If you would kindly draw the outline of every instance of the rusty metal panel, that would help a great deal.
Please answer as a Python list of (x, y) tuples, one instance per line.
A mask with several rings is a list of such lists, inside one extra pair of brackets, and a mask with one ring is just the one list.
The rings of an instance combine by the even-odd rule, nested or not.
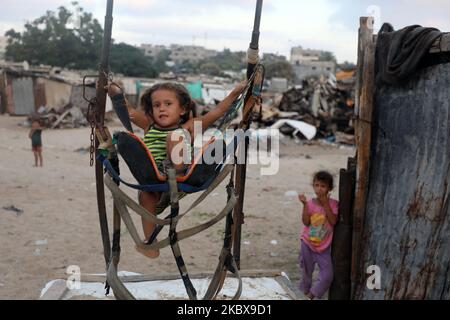
[(33, 82), (32, 78), (28, 77), (24, 78), (17, 78), (13, 79), (12, 84), (13, 97), (14, 105), (14, 115), (29, 115), (35, 111), (34, 93), (33, 86)]
[(41, 106), (46, 106), (46, 105), (45, 84), (41, 82), (37, 82), (35, 86), (34, 94), (35, 100), (35, 107), (37, 111)]
[(6, 88), (6, 107), (7, 113), (11, 115), (14, 114), (14, 108), (13, 93), (12, 86), (10, 83)]
[(450, 155), (450, 63), (428, 68), (419, 72), (415, 77), (400, 87), (379, 86), (375, 95), (375, 102), (369, 190), (362, 248), (363, 264), (360, 271), (364, 274), (369, 266), (375, 265), (381, 268), (381, 290), (371, 290), (367, 288), (365, 278), (358, 285), (355, 299), (450, 299), (450, 210), (449, 205)]

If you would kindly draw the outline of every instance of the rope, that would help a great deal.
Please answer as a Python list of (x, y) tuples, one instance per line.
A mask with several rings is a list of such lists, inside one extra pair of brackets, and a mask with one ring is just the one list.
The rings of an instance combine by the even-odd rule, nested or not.
[(247, 51), (247, 61), (249, 64), (256, 65), (258, 64), (260, 60), (259, 57), (259, 50), (250, 48)]

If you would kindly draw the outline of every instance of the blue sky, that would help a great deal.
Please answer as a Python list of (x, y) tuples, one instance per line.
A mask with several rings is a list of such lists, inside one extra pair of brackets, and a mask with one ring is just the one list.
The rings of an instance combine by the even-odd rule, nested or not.
[[(450, 21), (447, 16), (450, 11), (450, 1), (446, 0), (382, 0), (376, 1), (356, 0), (264, 0), (260, 45), (262, 52), (278, 53), (288, 56), (292, 46), (302, 45), (304, 47), (331, 51), (335, 53), (339, 61), (356, 61), (357, 32), (360, 16), (374, 15), (378, 23), (391, 22), (396, 29), (413, 24), (436, 27), (444, 31), (450, 31)], [(137, 45), (144, 43), (164, 44), (168, 45), (174, 43), (199, 45), (218, 50), (229, 48), (233, 50), (246, 50), (250, 40), (253, 23), (255, 0), (116, 0), (114, 4), (114, 15), (113, 38), (117, 41)], [(38, 1), (22, 0), (0, 0), (0, 35), (11, 28), (21, 31), (24, 23), (45, 14), (47, 10), (55, 10), (61, 5), (71, 8), (71, 0), (42, 0)], [(103, 23), (106, 4), (106, 0), (78, 0), (79, 4)]]

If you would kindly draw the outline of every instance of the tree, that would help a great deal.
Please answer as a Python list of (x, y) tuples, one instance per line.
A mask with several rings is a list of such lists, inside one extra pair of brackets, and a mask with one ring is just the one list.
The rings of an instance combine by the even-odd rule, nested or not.
[(319, 59), (319, 61), (332, 61), (336, 62), (337, 60), (334, 54), (334, 53), (327, 51), (323, 51), (320, 56)]
[[(75, 9), (71, 11), (62, 6), (58, 8), (58, 12), (49, 11), (43, 16), (25, 24), (25, 30), (21, 33), (12, 29), (6, 32), (8, 39), (8, 45), (6, 49), (6, 58), (15, 61), (27, 61), (32, 64), (43, 64), (74, 69), (97, 69), (100, 58), (103, 35), (103, 30), (97, 19), (93, 19), (93, 14), (85, 12), (76, 2), (71, 2)], [(158, 59), (154, 62), (150, 60), (138, 49), (123, 43), (111, 45), (111, 67), (112, 71), (128, 76), (145, 77), (154, 77), (158, 74), (153, 65), (164, 64)]]
[(170, 60), (170, 56), (171, 52), (170, 50), (165, 49), (160, 52), (157, 55), (153, 62), (152, 66), (155, 71), (159, 74), (160, 73), (169, 71), (169, 69), (166, 64), (166, 62)]
[(221, 70), (225, 70), (240, 71), (246, 67), (246, 52), (232, 52), (228, 49), (224, 49), (223, 51), (218, 53), (217, 55), (206, 60), (205, 63), (207, 62), (216, 64)]
[(137, 77), (148, 77), (152, 78), (158, 76), (158, 72), (153, 68), (153, 64), (151, 58), (145, 56), (143, 52), (139, 49), (130, 45), (123, 43), (113, 44), (111, 50), (111, 59), (110, 64), (111, 68), (114, 72), (123, 74), (128, 76)]
[(270, 62), (265, 65), (266, 71), (266, 78), (271, 79), (269, 78), (278, 77), (285, 78), (291, 81), (295, 79), (295, 73), (292, 66), (289, 62), (285, 61), (276, 61), (274, 62)]
[(200, 71), (208, 75), (215, 76), (219, 76), (221, 73), (221, 68), (215, 63), (211, 62), (207, 62), (200, 65)]
[(69, 28), (76, 13), (70, 11), (63, 6), (59, 7), (57, 12), (49, 11), (43, 16), (25, 24), (25, 31), (22, 33), (16, 32), (13, 28), (5, 33), (8, 38), (8, 45), (6, 49), (6, 58), (16, 61), (21, 61), (26, 60), (33, 64), (44, 64), (63, 67), (82, 69), (91, 68), (95, 68), (98, 62), (101, 48), (103, 31), (98, 21), (92, 17), (92, 14), (86, 12), (79, 6), (77, 2), (72, 2), (80, 22), (76, 28)]

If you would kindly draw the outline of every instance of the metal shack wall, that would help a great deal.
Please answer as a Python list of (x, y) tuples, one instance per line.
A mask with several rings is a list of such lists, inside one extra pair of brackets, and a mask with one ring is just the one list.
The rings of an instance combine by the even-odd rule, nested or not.
[(450, 299), (450, 211), (449, 207), (450, 153), (450, 63), (431, 67), (421, 71), (412, 79), (400, 87), (378, 86), (375, 97), (369, 190), (367, 202), (362, 257), (363, 273), (373, 264), (381, 268), (381, 290), (368, 290), (366, 279), (358, 284), (356, 299)]

